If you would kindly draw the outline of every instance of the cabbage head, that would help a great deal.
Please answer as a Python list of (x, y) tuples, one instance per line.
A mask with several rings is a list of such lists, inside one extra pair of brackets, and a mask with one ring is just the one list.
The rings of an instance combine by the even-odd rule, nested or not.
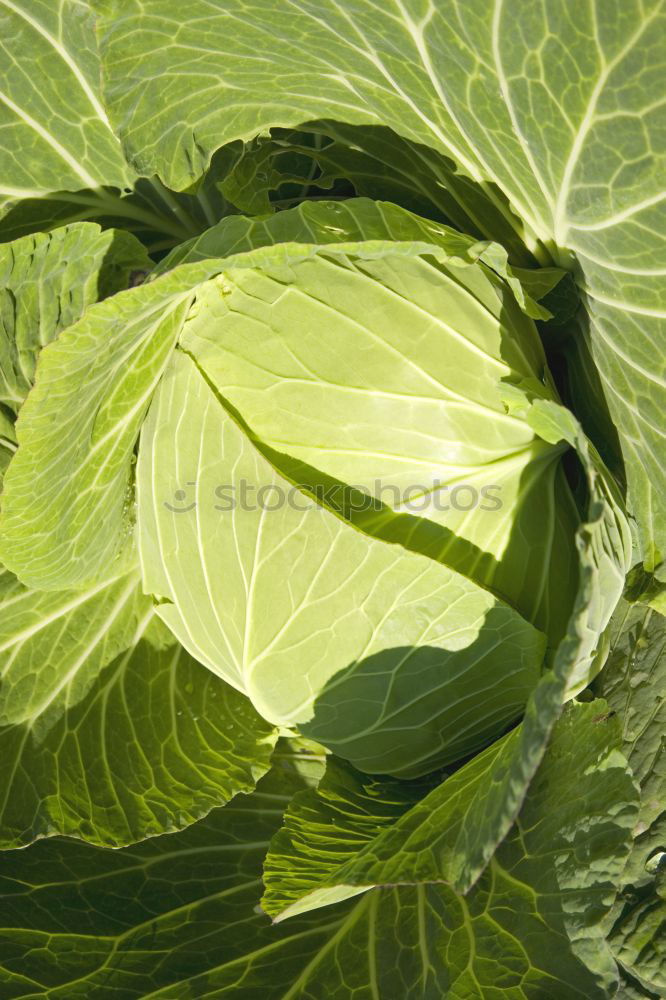
[[(580, 576), (576, 537), (587, 496), (574, 423), (560, 403), (531, 314), (541, 313), (495, 245), (481, 244), (396, 208), (360, 200), (344, 205), (320, 203), (310, 216), (297, 209), (246, 231), (250, 249), (224, 256), (231, 237), (225, 222), (207, 236), (218, 256), (201, 258), (197, 242), (162, 264), (152, 280), (93, 309), (43, 353), (43, 375), (24, 407), (18, 433), (36, 446), (20, 449), (4, 480), (5, 561), (22, 579), (44, 588), (68, 574), (74, 586), (117, 552), (135, 519), (144, 593), (152, 595), (159, 615), (192, 656), (249, 698), (263, 719), (287, 732), (305, 734), (371, 773), (422, 774), (476, 752), (517, 721), (567, 631)], [(75, 392), (87, 419), (59, 460), (64, 482), (57, 502), (34, 491), (34, 453), (48, 446), (50, 410)], [(56, 544), (44, 545), (46, 531), (25, 537), (26, 506), (54, 524)], [(303, 223), (316, 224), (328, 242), (304, 242)], [(89, 369), (83, 407), (77, 380), (82, 361)], [(139, 432), (134, 498), (130, 494), (134, 443)], [(95, 340), (104, 330), (108, 345), (100, 356)], [(580, 668), (583, 685), (596, 666)], [(556, 414), (540, 425), (539, 409)]]

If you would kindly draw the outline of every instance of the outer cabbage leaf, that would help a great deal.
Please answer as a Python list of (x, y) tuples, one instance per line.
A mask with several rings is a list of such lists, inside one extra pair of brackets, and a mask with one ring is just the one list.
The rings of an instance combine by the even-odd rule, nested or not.
[[(139, 541), (145, 590), (159, 598), (158, 613), (195, 657), (251, 698), (261, 716), (279, 725), (293, 726), (367, 770), (407, 775), (418, 774), (477, 750), (518, 717), (539, 677), (544, 638), (507, 605), (459, 574), (419, 554), (373, 539), (307, 498), (268, 463), (234, 419), (188, 355), (179, 349), (171, 360), (142, 431), (137, 472)], [(243, 498), (244, 485), (253, 492), (248, 501)], [(231, 507), (226, 492), (237, 495)]]
[[(377, 889), (356, 900), (274, 926), (253, 906), (260, 884), (262, 856), (295, 787), (273, 772), (250, 797), (241, 796), (188, 830), (114, 853), (67, 841), (53, 840), (0, 859), (0, 884), (5, 900), (2, 976), (8, 997), (103, 1000), (231, 997), (250, 1000), (259, 995), (270, 1000), (374, 998), (398, 996), (485, 1000), (499, 989), (506, 1000), (536, 1000), (547, 990), (551, 1000), (604, 1000), (613, 974), (598, 957), (597, 921), (607, 905), (609, 885), (626, 845), (627, 827), (633, 820), (634, 790), (621, 757), (613, 750), (616, 735), (612, 723), (594, 723), (591, 705), (579, 710), (575, 728), (565, 719), (534, 786), (536, 793), (481, 884), (465, 898), (440, 885)], [(582, 727), (591, 735), (584, 743), (592, 768), (579, 795), (570, 762), (578, 753), (576, 738)], [(567, 822), (561, 823), (549, 807), (550, 782), (562, 790)], [(552, 843), (559, 845), (557, 865), (550, 864)], [(593, 972), (580, 960), (591, 956), (596, 951)], [(67, 909), (53, 904), (67, 892)]]
[[(530, 914), (539, 913), (543, 920), (538, 953), (548, 947), (548, 938), (558, 929), (564, 929), (574, 952), (610, 988), (616, 975), (601, 921), (613, 902), (616, 882), (624, 865), (638, 806), (635, 788), (624, 758), (616, 751), (620, 743), (618, 723), (608, 723), (605, 702), (570, 706), (554, 730), (552, 742), (536, 775), (513, 829), (492, 859), (487, 871), (465, 896), (443, 890), (449, 913), (466, 912), (477, 935), (484, 916), (501, 936), (508, 930), (531, 952), (539, 932), (526, 933)], [(271, 914), (286, 917), (377, 885), (412, 883), (451, 884), (456, 839), (469, 819), (466, 807), (476, 783), (491, 782), (502, 753), (492, 748), (434, 789), (405, 788), (365, 776), (332, 759), (319, 787), (297, 794), (287, 810), (282, 828), (273, 840), (266, 864), (264, 905)], [(505, 960), (513, 947), (504, 939), (498, 953)], [(562, 957), (561, 976), (572, 958)], [(525, 908), (517, 902), (521, 895), (531, 903)], [(505, 917), (497, 917), (503, 895)], [(467, 769), (474, 775), (467, 782), (462, 779)], [(559, 808), (550, 808), (554, 796)]]
[(41, 589), (60, 590), (88, 585), (106, 574), (131, 533), (131, 473), (134, 447), (148, 404), (169, 357), (199, 281), (217, 269), (205, 264), (170, 274), (163, 281), (132, 288), (94, 306), (40, 353), (37, 383), (22, 408), (16, 430), (19, 449), (5, 477), (0, 524), (0, 560), (27, 585)]
[[(427, 810), (431, 791), (437, 788), (441, 777), (439, 773), (407, 782), (384, 776), (363, 774), (343, 760), (332, 755), (327, 758), (322, 779), (312, 788), (298, 793), (287, 808), (282, 827), (274, 837), (264, 865), (264, 893), (261, 907), (278, 923), (288, 917), (330, 905), (375, 887), (370, 880), (356, 884), (350, 879), (346, 883), (337, 877), (339, 871), (388, 831), (420, 804)], [(427, 877), (416, 878), (416, 864), (406, 864), (403, 857), (402, 870), (406, 877), (397, 881), (427, 882)], [(434, 859), (442, 836), (441, 831), (432, 845)], [(439, 819), (435, 814), (432, 821), (435, 829)]]
[(87, 591), (57, 593), (29, 591), (7, 572), (0, 574), (0, 753), (3, 791), (0, 800), (0, 843), (6, 847), (19, 846), (38, 838), (61, 833), (115, 847), (187, 825), (239, 792), (248, 791), (267, 768), (276, 735), (243, 698), (189, 657), (155, 615), (151, 600), (140, 593), (138, 572), (131, 565)]
[(662, 866), (653, 883), (631, 894), (625, 891), (623, 895), (624, 904), (613, 926), (609, 939), (614, 956), (629, 981), (640, 985), (645, 995), (663, 997), (666, 992), (666, 883)]
[(583, 523), (577, 533), (576, 542), (579, 555), (580, 582), (567, 633), (557, 650), (554, 670), (565, 683), (565, 697), (579, 694), (599, 672), (605, 663), (609, 646), (608, 633), (612, 615), (621, 598), (625, 580), (632, 558), (632, 537), (617, 484), (606, 468), (598, 453), (571, 412), (553, 401), (534, 396), (530, 385), (509, 386), (505, 390), (506, 405), (517, 413), (524, 413), (526, 420), (540, 437), (554, 444), (565, 440), (576, 450), (587, 480), (587, 523)]
[(632, 605), (622, 601), (611, 622), (611, 647), (607, 663), (596, 684), (596, 689), (620, 718), (623, 729), (623, 749), (641, 789), (641, 809), (636, 831), (634, 850), (638, 865), (627, 872), (628, 880), (635, 885), (651, 877), (645, 866), (651, 853), (660, 846), (663, 832), (655, 832), (666, 820), (666, 618), (644, 604)]
[[(182, 189), (203, 173), (215, 148), (235, 139), (248, 140), (268, 128), (324, 118), (359, 125), (381, 125), (445, 155), (501, 209), (508, 200), (513, 211), (506, 214), (531, 253), (573, 269), (585, 301), (586, 331), (612, 416), (619, 429), (626, 464), (630, 507), (640, 526), (643, 560), (650, 571), (666, 554), (666, 480), (662, 461), (664, 396), (662, 279), (666, 265), (663, 255), (664, 157), (659, 93), (664, 63), (664, 12), (661, 0), (590, 0), (569, 10), (556, 0), (542, 0), (528, 9), (512, 0), (474, 0), (461, 6), (452, 0), (424, 7), (411, 0), (396, 0), (382, 8), (371, 0), (277, 3), (272, 0), (195, 1), (174, 39), (169, 18), (178, 14), (175, 0), (98, 0), (108, 107), (133, 161)], [(169, 61), (165, 70), (163, 47), (154, 41), (164, 35), (169, 39)], [(468, 193), (455, 189), (464, 206), (475, 200), (473, 184)], [(504, 240), (488, 215), (486, 236)], [(249, 57), (260, 50), (271, 53), (264, 61)]]
[(78, 0), (28, 0), (2, 0), (0, 7), (2, 60), (0, 64), (0, 150), (0, 207), (5, 211), (17, 200), (45, 195), (63, 190), (76, 191), (109, 185), (125, 188), (135, 176), (126, 162), (102, 104), (99, 89), (100, 71), (91, 10)]
[[(320, 953), (322, 963), (344, 920), (341, 914), (332, 914), (330, 920), (305, 920), (280, 932), (254, 910), (261, 883), (261, 861), (282, 813), (299, 782), (271, 775), (252, 796), (241, 796), (181, 833), (149, 839), (139, 845), (114, 852), (66, 839), (46, 840), (23, 851), (0, 854), (0, 882), (4, 912), (0, 966), (0, 980), (5, 997), (61, 1000), (129, 1000), (164, 994), (181, 998), (228, 995), (255, 1000), (257, 989), (265, 997), (283, 998), (301, 971)], [(69, 905), (60, 905), (65, 893)]]
[(622, 892), (614, 909), (610, 941), (618, 962), (647, 992), (659, 995), (666, 989), (666, 888), (664, 884), (666, 831), (666, 702), (666, 619), (654, 609), (642, 604), (631, 605), (623, 601), (613, 617), (610, 654), (607, 665), (598, 680), (597, 687), (622, 722), (623, 748), (640, 788), (641, 802), (631, 855), (622, 876)]
[(82, 220), (89, 220), (108, 228), (119, 228), (136, 236), (148, 249), (151, 254), (161, 256), (165, 251), (190, 239), (235, 210), (224, 192), (228, 181), (234, 174), (239, 152), (232, 146), (227, 146), (214, 157), (210, 168), (195, 189), (185, 192), (173, 192), (156, 177), (135, 179), (130, 191), (122, 192), (110, 187), (56, 192), (36, 198), (25, 198), (17, 202), (0, 220), (0, 241), (13, 240), (38, 231), (46, 231)]
[[(0, 566), (0, 756), (1, 760), (0, 845), (15, 847), (61, 832), (115, 847), (188, 824), (240, 791), (247, 791), (267, 768), (276, 733), (260, 719), (245, 700), (190, 658), (156, 616), (150, 599), (141, 594), (134, 550), (130, 546), (101, 580), (84, 591), (33, 591)], [(147, 263), (143, 249), (127, 234), (100, 233), (99, 227), (85, 223), (68, 227), (48, 236), (28, 237), (0, 250), (6, 271), (5, 306), (0, 327), (5, 400), (17, 409), (31, 384), (39, 348), (84, 311), (86, 304), (126, 284), (130, 267)], [(12, 409), (0, 408), (0, 480), (17, 446)]]
[(191, 193), (172, 192), (155, 177), (138, 177), (126, 161), (121, 145), (109, 122), (100, 94), (100, 68), (95, 31), (95, 16), (87, 0), (2, 0), (0, 7), (1, 42), (0, 71), (0, 240), (4, 241), (86, 219), (134, 232), (155, 251), (170, 247), (209, 226), (231, 209), (223, 190), (228, 174), (231, 180), (241, 150), (229, 148), (218, 156), (204, 179)]
[[(336, 757), (328, 758), (325, 776), (311, 793), (297, 796), (287, 812), (283, 829), (274, 840), (265, 867), (266, 892), (262, 903), (269, 914), (279, 920), (354, 895), (377, 884), (445, 883), (463, 895), (471, 889), (514, 820), (526, 794), (517, 772), (522, 731), (517, 728), (447, 777), (438, 772), (416, 782), (405, 783), (395, 779), (365, 775)], [(513, 772), (511, 783), (506, 783), (507, 772)]]
[(151, 265), (145, 250), (133, 236), (121, 231), (101, 231), (98, 225), (87, 223), (77, 223), (46, 234), (37, 234), (0, 246), (0, 403), (17, 413), (33, 382), (39, 351), (65, 328), (78, 320), (88, 306), (128, 286), (133, 272), (146, 273)]
[[(399, 989), (402, 996), (440, 997), (450, 978), (441, 957), (448, 937), (442, 905), (436, 894), (419, 887), (382, 892), (349, 906), (291, 922), (277, 929), (255, 904), (261, 889), (261, 861), (294, 790), (304, 785), (292, 776), (273, 771), (251, 796), (241, 796), (185, 831), (114, 852), (57, 839), (35, 845), (20, 854), (0, 854), (0, 884), (7, 927), (0, 932), (0, 982), (7, 997), (58, 1000), (115, 1000), (230, 996), (237, 1000), (294, 1000), (298, 997), (349, 999), (350, 991), (364, 1000)], [(56, 905), (66, 892), (68, 907)]]

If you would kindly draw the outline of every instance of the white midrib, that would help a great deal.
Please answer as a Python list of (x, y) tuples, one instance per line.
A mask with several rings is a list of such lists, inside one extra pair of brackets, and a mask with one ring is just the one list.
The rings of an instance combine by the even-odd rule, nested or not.
[[(404, 22), (406, 28), (417, 50), (434, 91), (460, 134), (474, 152), (476, 159), (485, 172), (485, 177), (481, 174), (476, 163), (472, 163), (466, 156), (461, 156), (459, 151), (451, 150), (473, 179), (479, 182), (495, 176), (476, 143), (471, 141), (451, 105), (432, 64), (424, 37), (424, 28), (428, 21), (424, 21), (419, 25), (414, 22), (409, 15), (402, 0), (394, 0)], [(531, 213), (527, 211), (522, 199), (514, 192), (510, 195), (512, 201), (524, 221), (529, 221), (534, 232), (538, 229), (537, 222), (543, 232), (544, 224), (530, 202)], [(440, 140), (447, 142), (446, 137), (441, 138), (441, 130), (431, 122), (430, 127)], [(520, 132), (516, 130), (517, 137), (524, 148)], [(510, 107), (507, 101), (507, 109), (513, 122)], [(536, 180), (541, 184), (539, 176), (535, 171)]]
[[(609, 335), (607, 325), (597, 319), (593, 325), (594, 333), (611, 351), (610, 357), (617, 355), (625, 364), (638, 373), (649, 382), (661, 388), (666, 388), (666, 380), (656, 371), (651, 371), (638, 363)], [(617, 392), (617, 388), (610, 385), (609, 387), (626, 406), (628, 402), (627, 397)], [(603, 360), (599, 360), (597, 368), (600, 374), (604, 378), (604, 371)], [(645, 415), (636, 411), (636, 415), (645, 420), (656, 432), (658, 428), (647, 421)], [(623, 427), (623, 433), (628, 436), (628, 428)]]
[[(652, 268), (631, 266), (626, 264), (621, 264), (610, 258), (602, 258), (591, 252), (588, 248), (579, 246), (574, 242), (570, 242), (568, 249), (577, 253), (579, 260), (588, 261), (607, 271), (616, 272), (625, 275), (644, 277), (659, 277), (666, 276), (666, 267), (660, 267)], [(576, 226), (572, 227), (577, 231), (583, 227)]]
[[(335, 32), (329, 24), (326, 28), (352, 48), (355, 52), (376, 68), (394, 91), (416, 116), (462, 166), (475, 181), (483, 180), (476, 164), (470, 160), (460, 148), (453, 144), (451, 140), (430, 116), (426, 114), (404, 90), (385, 66), (380, 57), (351, 15), (344, 7), (339, 7), (338, 11), (361, 41), (362, 45), (354, 45), (349, 38), (341, 36), (339, 32)], [(347, 76), (342, 74), (330, 74), (334, 79), (353, 93), (358, 100), (358, 95)], [(369, 107), (367, 111), (381, 124), (381, 118)], [(398, 3), (401, 14), (406, 17), (404, 8)], [(449, 113), (452, 121), (457, 125), (454, 116)], [(465, 134), (459, 129), (462, 138)], [(409, 32), (408, 23), (404, 25)], [(321, 23), (320, 18), (314, 18)]]
[[(527, 142), (521, 131), (513, 106), (507, 80), (502, 63), (499, 42), (500, 32), (499, 28), (503, 5), (503, 0), (495, 0), (493, 13), (491, 35), (493, 58), (501, 93), (516, 136), (547, 204), (552, 209), (552, 193), (547, 188)], [(547, 231), (543, 220), (537, 215), (543, 232)], [(512, 200), (516, 201), (512, 194)]]
[[(85, 459), (86, 463), (91, 462), (100, 451), (104, 449), (108, 441), (122, 440), (122, 436), (151, 398), (162, 377), (164, 369), (171, 355), (165, 351), (165, 357), (144, 391), (120, 419), (113, 423), (105, 433), (95, 441)], [(171, 319), (178, 308), (189, 299), (193, 299), (196, 291), (188, 290), (187, 292), (172, 298), (150, 310), (147, 314), (158, 313), (156, 321), (148, 328), (140, 333), (140, 338), (132, 344), (125, 354), (116, 360), (114, 374), (121, 372), (126, 362), (134, 358), (143, 347), (166, 321)], [(173, 344), (177, 340), (182, 328), (182, 321), (172, 335)], [(102, 463), (94, 481), (96, 483), (106, 464)], [(131, 326), (137, 327), (145, 314), (142, 314)], [(187, 314), (189, 305), (184, 309), (183, 320)]]
[(301, 995), (300, 990), (308, 981), (311, 974), (330, 952), (335, 949), (340, 941), (360, 920), (368, 904), (367, 900), (371, 897), (368, 893), (345, 917), (334, 933), (303, 969), (288, 991), (281, 996), (279, 1000), (296, 1000)]
[(28, 24), (48, 42), (67, 65), (73, 74), (101, 122), (111, 131), (111, 126), (105, 111), (99, 100), (70, 54), (61, 42), (53, 36), (33, 17), (10, 0), (0, 0), (0, 4), (21, 18)]
[[(590, 298), (601, 303), (623, 311), (634, 314), (657, 318), (666, 318), (666, 310), (662, 309), (655, 309), (638, 305), (623, 300), (619, 300), (603, 295), (579, 282), (578, 288)], [(646, 371), (647, 377), (655, 378)], [(636, 367), (636, 362), (630, 362)]]
[[(150, 459), (150, 483), (146, 505), (150, 510), (155, 532), (156, 543), (161, 556), (164, 551), (165, 545), (158, 503), (158, 483), (156, 462), (158, 450), (156, 446), (156, 433), (145, 440), (145, 425), (142, 434), (142, 447), (139, 459), (140, 464), (147, 449)], [(179, 636), (181, 642), (195, 658), (214, 673), (220, 676), (214, 662), (199, 645), (193, 635), (187, 619), (179, 612), (176, 600), (178, 588), (169, 568), (169, 560), (161, 558), (160, 563), (171, 600), (178, 611), (179, 619), (186, 634)], [(146, 559), (147, 553), (142, 542), (143, 533), (139, 533), (139, 558), (144, 586), (152, 589), (151, 561)], [(141, 525), (144, 490), (141, 473), (137, 475), (138, 491), (139, 522)], [(185, 407), (181, 407), (172, 440), (177, 441), (181, 425), (185, 417)], [(169, 389), (170, 410), (174, 406), (175, 378)], [(179, 457), (180, 453), (177, 447), (174, 451), (177, 477), (180, 482)], [(156, 402), (158, 417), (164, 402), (158, 395)], [(230, 678), (224, 677), (230, 683), (234, 683)]]
[[(0, 645), (0, 653), (26, 641), (55, 621), (81, 606), (117, 581), (120, 577), (107, 579), (98, 585), (87, 590), (76, 594), (76, 596), (64, 604), (55, 609), (52, 613), (41, 618), (34, 624), (20, 632), (13, 634), (10, 638)], [(26, 595), (22, 593), (13, 598), (13, 603)], [(4, 605), (0, 605), (0, 611), (4, 610)], [(136, 581), (132, 583), (133, 587)]]
[(611, 73), (624, 58), (660, 12), (663, 4), (659, 3), (651, 15), (643, 19), (639, 27), (630, 38), (627, 43), (613, 59), (603, 67), (591, 95), (584, 115), (571, 147), (565, 166), (554, 211), (553, 224), (553, 234), (555, 243), (560, 247), (564, 246), (570, 227), (570, 222), (566, 215), (567, 205), (573, 173), (585, 141), (594, 121), (598, 101)]
[[(623, 222), (644, 210), (660, 203), (666, 199), (666, 191), (659, 191), (659, 192), (618, 212), (613, 215), (593, 223), (572, 222), (569, 228), (582, 232), (598, 232), (610, 228)], [(630, 272), (633, 273), (642, 273), (640, 272)], [(614, 268), (619, 270), (622, 268)]]
[(25, 721), (31, 725), (41, 716), (76, 675), (88, 658), (92, 651), (107, 635), (111, 627), (125, 607), (130, 597), (137, 587), (136, 579), (132, 579), (130, 583), (123, 591), (110, 612), (105, 618), (91, 640), (74, 662), (60, 681), (44, 700), (37, 706), (31, 710), (29, 715)]
[(252, 631), (252, 622), (254, 598), (254, 593), (262, 535), (265, 520), (266, 508), (262, 506), (255, 542), (254, 553), (246, 599), (242, 657), (241, 676), (246, 692), (247, 688), (246, 678), (251, 671), (252, 659), (250, 652), (250, 646)]
[(432, 967), (430, 960), (428, 944), (428, 937), (425, 916), (425, 888), (423, 884), (416, 885), (417, 901), (417, 912), (418, 924), (419, 946), (422, 970), (421, 985), (423, 997), (425, 997), (428, 984), (429, 974)]
[(8, 95), (0, 90), (0, 100), (30, 128), (38, 134), (57, 154), (62, 160), (68, 164), (73, 171), (81, 180), (85, 187), (94, 188), (99, 187), (99, 181), (85, 170), (65, 147), (46, 129), (13, 101)]

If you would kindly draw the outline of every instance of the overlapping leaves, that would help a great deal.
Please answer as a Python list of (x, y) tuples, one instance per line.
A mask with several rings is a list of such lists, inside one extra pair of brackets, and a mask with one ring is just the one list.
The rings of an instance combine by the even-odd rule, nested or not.
[[(277, 734), (238, 696), (191, 658), (156, 617), (151, 599), (142, 594), (135, 548), (126, 538), (116, 561), (85, 589), (34, 590), (0, 567), (0, 736), (2, 783), (0, 802), (0, 845), (10, 848), (61, 832), (103, 844), (122, 845), (189, 824), (240, 791), (250, 790), (266, 768)], [(5, 306), (0, 322), (1, 365), (4, 389), (0, 444), (0, 476), (14, 456), (17, 445), (13, 416), (31, 387), (40, 350), (92, 303), (126, 285), (134, 268), (146, 264), (144, 249), (128, 234), (101, 233), (99, 227), (82, 222), (47, 235), (24, 238), (0, 250), (5, 270)]]
[[(547, 990), (552, 1000), (602, 1000), (614, 986), (614, 970), (600, 941), (599, 920), (607, 909), (635, 815), (635, 791), (622, 757), (617, 753), (618, 729), (600, 713), (598, 703), (576, 709), (558, 725), (553, 742), (516, 826), (477, 886), (464, 897), (439, 884), (375, 889), (354, 900), (273, 925), (254, 905), (260, 890), (262, 857), (298, 785), (275, 772), (249, 797), (241, 796), (186, 831), (113, 853), (60, 839), (36, 845), (20, 855), (0, 856), (0, 886), (10, 927), (3, 931), (1, 976), (8, 997), (101, 998), (235, 997), (249, 1000), (258, 994), (273, 1000), (340, 998), (402, 995), (424, 999), (492, 996), (498, 985), (510, 1000), (532, 1000)], [(286, 824), (287, 845), (299, 821), (311, 851), (316, 830), (309, 819), (306, 802), (318, 809), (325, 794), (338, 801), (349, 847), (362, 845), (397, 803), (385, 810), (382, 797), (363, 798), (363, 781), (358, 784), (363, 809), (348, 796), (353, 789), (332, 779), (322, 793), (299, 791)], [(588, 775), (582, 786), (579, 779), (580, 737), (583, 732)], [(549, 804), (556, 788), (561, 808), (556, 817)], [(285, 847), (284, 833), (273, 844)], [(53, 905), (66, 896), (68, 907)]]
[[(664, 991), (663, 556), (663, 278), (661, 99), (663, 4), (587, 1), (568, 11), (548, 0), (524, 10), (511, 1), (430, 4), (365, 0), (192, 0), (186, 21), (172, 0), (0, 0), (0, 240), (0, 278), (0, 633), (0, 847), (35, 845), (0, 856), (0, 991), (12, 998), (297, 997), (550, 1000), (655, 997)], [(396, 487), (423, 477), (431, 500), (443, 465), (449, 487), (492, 469), (515, 502), (492, 520), (430, 511), (407, 519), (399, 504), (358, 512), (353, 504), (379, 475)], [(296, 500), (269, 514), (228, 504), (246, 481)], [(639, 541), (626, 599), (611, 620), (632, 556), (621, 491), (625, 486)], [(336, 755), (298, 738), (272, 756), (279, 724), (310, 734)], [(606, 701), (573, 702), (605, 664), (594, 688)], [(333, 486), (347, 490), (345, 503), (317, 493)], [(555, 366), (552, 380), (532, 319)]]
[[(666, 264), (663, 257), (664, 159), (658, 94), (663, 67), (665, 17), (662, 3), (587, 1), (566, 12), (557, 0), (544, 0), (516, 16), (516, 5), (505, 0), (424, 7), (400, 0), (380, 9), (372, 1), (275, 4), (270, 2), (194, 3), (189, 20), (169, 42), (168, 66), (152, 39), (164, 29), (173, 8), (162, 0), (98, 0), (108, 109), (136, 165), (159, 174), (178, 189), (188, 186), (206, 170), (212, 152), (227, 141), (250, 139), (273, 125), (287, 126), (322, 118), (357, 125), (384, 126), (449, 158), (470, 184), (453, 184), (452, 195), (488, 236), (510, 245), (505, 233), (517, 235), (541, 263), (560, 263), (574, 270), (585, 302), (579, 335), (589, 338), (607, 402), (621, 435), (632, 509), (640, 526), (644, 560), (650, 569), (662, 560), (666, 549), (661, 417), (664, 396), (662, 279)], [(248, 57), (266, 47), (272, 56), (264, 62)], [(489, 200), (496, 212), (474, 211)]]

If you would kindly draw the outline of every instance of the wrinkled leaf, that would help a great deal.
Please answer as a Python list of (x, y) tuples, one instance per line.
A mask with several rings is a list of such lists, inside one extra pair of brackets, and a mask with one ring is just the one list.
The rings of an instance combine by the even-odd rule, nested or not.
[(611, 650), (607, 664), (596, 686), (618, 717), (622, 726), (623, 748), (640, 789), (641, 797), (632, 850), (621, 880), (622, 890), (614, 909), (610, 939), (613, 950), (623, 969), (647, 990), (660, 994), (666, 990), (666, 889), (663, 882), (666, 864), (666, 618), (647, 605), (627, 603), (623, 600), (611, 622)]
[(98, 226), (88, 223), (78, 223), (49, 233), (26, 237), (0, 247), (0, 403), (17, 412), (33, 382), (37, 358), (41, 349), (53, 340), (59, 332), (79, 319), (88, 306), (127, 287), (133, 273), (149, 270), (150, 261), (143, 247), (128, 233), (113, 230), (102, 232)]
[[(552, 742), (537, 773), (515, 825), (475, 887), (464, 896), (441, 889), (450, 915), (460, 914), (481, 948), (484, 923), (502, 940), (495, 957), (500, 967), (514, 951), (511, 936), (529, 953), (544, 956), (560, 931), (568, 936), (573, 951), (609, 988), (615, 980), (614, 966), (600, 921), (613, 902), (616, 880), (622, 870), (637, 809), (637, 796), (626, 763), (616, 750), (619, 743), (618, 725), (607, 722), (605, 702), (570, 707), (555, 729)], [(265, 905), (270, 913), (288, 916), (375, 885), (417, 882), (450, 883), (450, 864), (456, 837), (469, 818), (464, 808), (468, 788), (462, 780), (465, 768), (428, 793), (415, 805), (418, 790), (381, 785), (332, 761), (319, 788), (297, 794), (286, 813), (283, 828), (273, 839), (266, 864)], [(478, 771), (472, 781), (493, 780), (493, 770), (501, 758), (487, 751), (485, 768)], [(563, 978), (577, 965), (566, 945), (557, 974)], [(470, 990), (473, 979), (466, 970), (451, 995), (485, 995), (459, 992), (464, 981)], [(529, 924), (538, 913), (543, 919), (540, 932)], [(462, 967), (459, 939), (452, 947)], [(463, 804), (455, 802), (462, 790)], [(459, 813), (451, 828), (449, 820)]]
[(84, 316), (41, 352), (37, 383), (22, 408), (17, 427), (19, 450), (5, 478), (0, 529), (0, 560), (27, 585), (52, 590), (82, 587), (101, 578), (108, 570), (131, 532), (131, 472), (133, 451), (144, 416), (188, 310), (197, 278), (209, 268), (204, 265), (167, 276), (163, 281), (132, 288), (88, 309)]
[(267, 767), (276, 734), (252, 710), (248, 702), (194, 661), (175, 641), (156, 616), (150, 600), (140, 593), (138, 573), (129, 565), (122, 574), (84, 591), (54, 593), (27, 590), (7, 572), (0, 575), (0, 785), (0, 843), (5, 847), (19, 846), (44, 836), (64, 833), (104, 845), (117, 846), (186, 826), (240, 791), (248, 791)]
[(127, 166), (118, 140), (111, 127), (99, 93), (99, 66), (92, 11), (77, 0), (62, 0), (57, 4), (44, 0), (3, 0), (0, 10), (2, 29), (0, 72), (0, 176), (0, 215), (19, 200), (65, 190), (73, 192), (108, 185), (122, 188), (130, 184), (134, 173)]
[[(565, 924), (577, 954), (611, 980), (614, 968), (600, 922), (614, 900), (616, 881), (622, 871), (637, 810), (637, 795), (625, 762), (615, 749), (619, 744), (618, 723), (607, 723), (607, 706), (601, 701), (583, 706), (570, 706), (554, 731), (552, 742), (536, 775), (514, 827), (475, 886), (457, 884), (459, 859), (464, 856), (468, 829), (480, 821), (489, 840), (494, 836), (492, 812), (476, 812), (474, 798), (484, 797), (486, 808), (493, 800), (491, 785), (501, 783), (508, 757), (505, 746), (495, 745), (437, 786), (394, 783), (370, 778), (332, 759), (318, 788), (298, 793), (287, 810), (282, 830), (274, 837), (265, 867), (266, 890), (262, 904), (271, 915), (283, 919), (381, 885), (443, 883), (467, 896), (449, 894), (456, 907), (475, 912), (478, 902), (485, 900), (504, 883), (503, 892), (532, 895), (551, 930)], [(504, 911), (519, 920), (524, 907), (507, 899)], [(557, 800), (557, 811), (549, 808)]]
[[(621, 757), (614, 754), (615, 735), (612, 725), (590, 723), (595, 706), (579, 708), (575, 727), (565, 719), (535, 786), (537, 794), (481, 884), (465, 898), (437, 885), (373, 890), (356, 900), (274, 926), (254, 906), (260, 886), (262, 856), (295, 789), (271, 774), (250, 798), (242, 796), (187, 830), (114, 853), (60, 839), (38, 844), (20, 854), (0, 856), (0, 883), (9, 929), (3, 931), (1, 975), (7, 998), (111, 1000), (137, 997), (159, 1000), (232, 997), (236, 1000), (294, 1000), (300, 998), (348, 1000), (351, 991), (361, 1000), (398, 995), (423, 1000), (486, 998), (499, 988), (507, 1000), (536, 1000), (546, 992), (550, 1000), (604, 1000), (613, 975), (598, 954), (596, 923), (603, 910), (632, 816), (632, 787)], [(602, 766), (600, 780), (591, 773), (582, 787), (571, 781), (571, 754), (579, 761), (576, 734), (594, 725), (585, 758)], [(553, 780), (564, 792), (564, 824), (548, 806)], [(553, 837), (560, 847), (555, 865), (543, 864), (542, 850), (550, 859)], [(594, 958), (595, 971), (588, 970), (577, 955)], [(68, 907), (53, 905), (66, 892)]]

